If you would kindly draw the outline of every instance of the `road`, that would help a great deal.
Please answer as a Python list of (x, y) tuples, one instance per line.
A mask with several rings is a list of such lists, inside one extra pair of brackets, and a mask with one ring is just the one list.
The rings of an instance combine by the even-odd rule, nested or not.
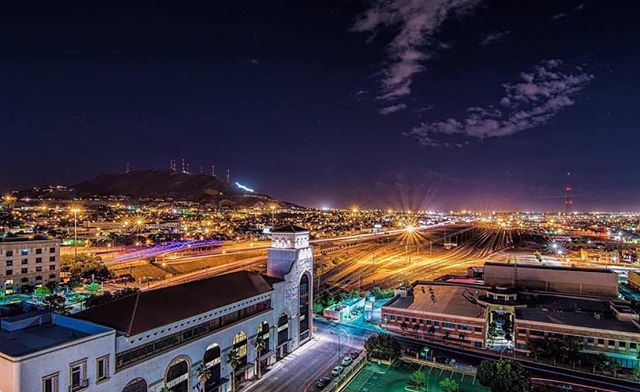
[(256, 383), (248, 387), (245, 391), (260, 392), (291, 392), (295, 391), (304, 392), (315, 391), (315, 382), (322, 376), (328, 376), (332, 368), (338, 365), (346, 353), (355, 350), (363, 350), (364, 340), (374, 332), (369, 331), (316, 319), (314, 323), (317, 329), (313, 340), (298, 350), (277, 363), (272, 370), (265, 374), (263, 378)]

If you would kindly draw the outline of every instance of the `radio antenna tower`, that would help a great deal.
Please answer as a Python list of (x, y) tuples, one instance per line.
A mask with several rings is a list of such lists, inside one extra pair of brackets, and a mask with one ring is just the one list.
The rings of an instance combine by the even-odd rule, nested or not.
[(128, 162), (126, 165), (126, 174), (129, 174), (130, 172), (130, 165)]
[(211, 176), (213, 177), (217, 176), (215, 174), (215, 165), (211, 165)]
[(572, 192), (573, 190), (570, 184), (569, 178), (570, 176), (570, 172), (568, 172), (567, 175), (567, 183), (565, 189), (565, 214), (567, 215), (571, 214), (573, 207), (573, 203)]
[(227, 183), (230, 183), (230, 169), (227, 169), (227, 174), (226, 179)]

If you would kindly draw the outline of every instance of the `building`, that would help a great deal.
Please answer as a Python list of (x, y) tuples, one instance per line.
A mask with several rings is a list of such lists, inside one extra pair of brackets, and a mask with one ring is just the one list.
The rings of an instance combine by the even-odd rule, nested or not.
[[(505, 287), (493, 287), (472, 284), (419, 281), (407, 289), (398, 290), (395, 295), (382, 309), (382, 326), (389, 331), (429, 342), (442, 343), (464, 348), (498, 350), (506, 348), (530, 355), (530, 342), (540, 339), (561, 341), (569, 337), (576, 338), (583, 343), (583, 354), (605, 354), (614, 359), (623, 367), (637, 366), (640, 341), (640, 330), (639, 315), (631, 308), (629, 303), (605, 296), (582, 295), (571, 293), (545, 292)], [(563, 275), (564, 271), (556, 270), (557, 274)], [(570, 268), (566, 273), (573, 274)]]
[(31, 240), (22, 238), (0, 240), (0, 288), (6, 294), (20, 293), (24, 290), (31, 289), (38, 285), (45, 285), (51, 282), (58, 282), (59, 278), (60, 255), (59, 242), (55, 240)]
[(481, 348), (485, 347), (485, 334), (487, 311), (486, 307), (478, 303), (476, 298), (485, 294), (485, 291), (474, 290), (463, 286), (450, 285), (433, 282), (417, 282), (412, 288), (395, 291), (396, 295), (382, 308), (381, 315), (383, 328), (401, 334), (419, 339), (450, 343), (462, 346)]
[[(125, 392), (158, 391), (166, 386), (175, 392), (190, 392), (199, 384), (198, 369), (207, 368), (212, 375), (202, 387), (207, 391), (226, 391), (230, 389), (231, 370), (226, 359), (231, 350), (239, 357), (240, 364), (234, 371), (239, 382), (253, 377), (257, 366), (271, 365), (313, 338), (312, 313), (313, 262), (308, 230), (293, 226), (273, 230), (267, 265), (267, 276), (245, 270), (136, 294), (78, 313), (72, 318), (50, 315), (52, 322), (44, 324), (27, 315), (0, 331), (0, 374), (12, 374), (10, 378), (0, 377), (0, 389), (4, 392), (33, 391), (121, 391)], [(11, 343), (23, 335), (45, 340), (48, 335), (63, 336), (68, 338), (50, 339), (47, 345), (34, 347), (26, 354), (8, 349)], [(33, 361), (45, 355), (56, 360), (35, 366)], [(259, 353), (253, 344), (260, 335), (266, 346)]]
[(558, 266), (550, 266), (531, 264), (509, 264), (486, 262), (484, 268), (484, 283), (489, 286), (516, 286), (523, 289), (587, 295), (605, 296), (617, 299), (618, 293), (618, 274), (611, 270), (598, 268), (569, 268)]
[(628, 285), (637, 290), (640, 290), (640, 273), (635, 271), (630, 271), (628, 274)]

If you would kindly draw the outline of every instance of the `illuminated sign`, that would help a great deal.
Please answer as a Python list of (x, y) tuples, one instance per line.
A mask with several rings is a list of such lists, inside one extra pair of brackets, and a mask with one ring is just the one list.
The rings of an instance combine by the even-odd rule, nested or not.
[(241, 189), (248, 192), (254, 192), (254, 190), (243, 185), (237, 182), (235, 182), (235, 185)]

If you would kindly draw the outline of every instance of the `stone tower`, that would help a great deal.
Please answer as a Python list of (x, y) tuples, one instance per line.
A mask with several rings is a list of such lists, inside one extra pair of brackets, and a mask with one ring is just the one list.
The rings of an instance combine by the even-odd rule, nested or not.
[(292, 346), (293, 350), (311, 338), (313, 327), (312, 313), (313, 295), (313, 256), (312, 249), (309, 244), (309, 231), (304, 228), (292, 225), (288, 225), (272, 230), (272, 241), (271, 246), (268, 250), (267, 272), (269, 276), (285, 280), (282, 298), (284, 311), (288, 313), (290, 319)]

